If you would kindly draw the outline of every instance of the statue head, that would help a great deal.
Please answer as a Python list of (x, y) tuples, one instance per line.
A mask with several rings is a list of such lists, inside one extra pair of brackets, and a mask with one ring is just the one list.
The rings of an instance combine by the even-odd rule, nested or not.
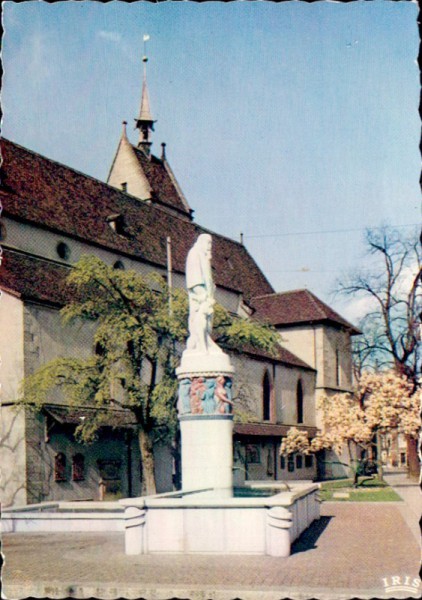
[(202, 234), (200, 235), (199, 235), (195, 243), (195, 245), (200, 252), (204, 254), (207, 258), (207, 259), (211, 260), (212, 238), (210, 234)]

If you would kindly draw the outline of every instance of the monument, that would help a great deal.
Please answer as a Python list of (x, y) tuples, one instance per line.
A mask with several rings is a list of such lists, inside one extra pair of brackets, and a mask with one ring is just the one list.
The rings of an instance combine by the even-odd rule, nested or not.
[(182, 461), (182, 491), (207, 490), (207, 494), (228, 495), (232, 494), (233, 476), (233, 465), (232, 434), (233, 425), (232, 378), (234, 371), (229, 358), (212, 339), (212, 327), (215, 299), (215, 287), (212, 276), (211, 262), (212, 252), (212, 237), (207, 234), (201, 234), (189, 252), (186, 263), (186, 283), (189, 299), (189, 319), (188, 323), (189, 335), (186, 347), (182, 355), (180, 367), (176, 370), (179, 383), (178, 409), (181, 433)]
[[(283, 557), (289, 556), (291, 543), (319, 516), (318, 485), (300, 482), (289, 483), (288, 489), (281, 481), (257, 482), (259, 490), (245, 484), (244, 493), (238, 497), (233, 492), (232, 468), (233, 464), (232, 431), (233, 427), (232, 378), (234, 371), (229, 358), (211, 338), (215, 299), (211, 267), (211, 236), (204, 234), (199, 236), (187, 257), (186, 277), (189, 296), (189, 337), (177, 373), (179, 384), (178, 408), (181, 432), (182, 464), (182, 490), (138, 498), (124, 498), (117, 503), (71, 502), (42, 503), (30, 507), (6, 509), (2, 523), (4, 531), (36, 531), (40, 532), (63, 531), (125, 531), (125, 553), (129, 555), (156, 553), (183, 553), (256, 554)], [(256, 491), (268, 489), (269, 493), (256, 495)]]

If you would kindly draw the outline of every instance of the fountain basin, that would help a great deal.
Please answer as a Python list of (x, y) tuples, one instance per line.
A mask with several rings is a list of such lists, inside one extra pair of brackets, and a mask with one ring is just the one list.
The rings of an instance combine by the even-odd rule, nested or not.
[(127, 554), (172, 553), (197, 553), (252, 554), (276, 556), (289, 556), (291, 543), (319, 516), (318, 484), (291, 484), (291, 491), (282, 491), (267, 497), (252, 496), (236, 497), (225, 495), (213, 495), (213, 490), (204, 490), (186, 493), (176, 492), (154, 496), (121, 500), (120, 504), (125, 507), (125, 546)]

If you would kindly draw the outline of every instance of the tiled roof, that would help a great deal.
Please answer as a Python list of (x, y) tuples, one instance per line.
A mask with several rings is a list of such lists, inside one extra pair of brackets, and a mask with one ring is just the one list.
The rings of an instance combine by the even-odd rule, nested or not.
[(190, 217), (191, 211), (184, 198), (177, 189), (175, 184), (172, 180), (163, 160), (151, 155), (148, 158), (143, 151), (133, 146), (136, 157), (153, 191), (153, 202), (158, 202), (171, 208), (175, 208)]
[(24, 254), (4, 249), (0, 271), (0, 285), (1, 289), (17, 294), (25, 300), (50, 304), (59, 307), (63, 306), (70, 298), (71, 291), (65, 285), (65, 279), (69, 272), (69, 268), (49, 261), (40, 259)]
[(308, 290), (303, 289), (282, 293), (272, 293), (265, 295), (261, 295), (252, 299), (251, 303), (255, 311), (254, 317), (261, 321), (269, 323), (275, 326), (287, 326), (293, 324), (328, 321), (349, 329), (352, 334), (360, 334), (359, 330), (342, 317)]
[[(69, 407), (53, 405), (45, 405), (42, 409), (60, 424), (64, 424), (79, 425), (83, 419), (92, 417), (96, 409), (79, 407)], [(103, 409), (100, 411), (102, 416), (103, 426), (116, 427), (127, 427), (136, 425), (136, 420), (133, 414), (127, 410)]]
[[(1, 143), (2, 157), (0, 198), (6, 215), (38, 225), (149, 263), (155, 266), (166, 267), (166, 237), (171, 236), (173, 268), (176, 272), (184, 273), (187, 253), (199, 234), (206, 232), (213, 235), (213, 267), (217, 284), (228, 289), (243, 292), (246, 302), (253, 296), (274, 292), (269, 283), (244, 246), (239, 243), (204, 229), (184, 218), (180, 218), (163, 209), (143, 202), (104, 183), (3, 139)], [(125, 235), (118, 235), (107, 222), (109, 215), (123, 215)]]
[[(292, 425), (265, 423), (234, 423), (234, 434), (243, 435), (265, 437), (277, 437), (286, 436)], [(293, 426), (302, 431), (307, 431), (310, 437), (316, 436), (317, 431), (317, 427), (312, 427), (300, 425), (295, 425)]]
[(280, 362), (291, 366), (298, 367), (314, 371), (315, 370), (306, 363), (286, 349), (280, 345), (277, 345), (275, 349), (275, 353), (271, 354), (263, 350), (258, 349), (249, 347), (242, 348), (242, 352), (250, 355), (257, 358), (262, 358), (266, 360), (271, 360), (276, 362)]

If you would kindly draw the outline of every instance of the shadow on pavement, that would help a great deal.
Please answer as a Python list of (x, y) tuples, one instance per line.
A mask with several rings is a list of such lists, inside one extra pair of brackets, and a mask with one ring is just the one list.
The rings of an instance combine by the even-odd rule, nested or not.
[(314, 521), (308, 529), (302, 533), (302, 535), (293, 543), (291, 551), (291, 555), (317, 548), (317, 541), (323, 532), (326, 528), (333, 517), (329, 516), (323, 516), (318, 520)]

